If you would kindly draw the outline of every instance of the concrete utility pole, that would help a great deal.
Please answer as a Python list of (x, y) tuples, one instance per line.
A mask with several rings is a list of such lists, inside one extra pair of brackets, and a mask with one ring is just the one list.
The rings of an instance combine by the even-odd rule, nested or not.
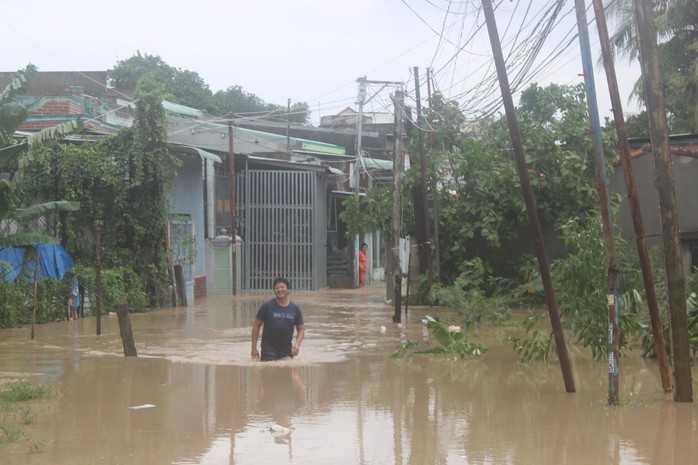
[(286, 146), (287, 153), (290, 157), (291, 153), (290, 130), (290, 118), (291, 100), (289, 97), (287, 100), (286, 128), (286, 141), (287, 139)]
[(234, 144), (233, 137), (233, 129), (232, 114), (228, 114), (228, 121), (229, 155), (229, 164), (231, 191), (231, 222), (232, 254), (232, 292), (235, 296), (237, 292), (237, 256), (236, 252), (237, 246), (236, 221), (235, 202), (236, 202), (235, 193), (236, 190), (235, 175)]
[[(439, 276), (441, 271), (440, 263), (439, 232), (439, 198), (436, 192), (433, 196), (433, 211), (434, 233), (433, 247), (434, 255), (434, 266), (436, 270), (437, 276)], [(430, 138), (429, 149), (435, 149), (435, 133), (433, 125), (433, 105), (431, 87), (431, 72), (430, 68), (426, 68), (427, 86), (427, 94), (429, 109), (429, 114), (428, 118), (429, 122), (429, 134)]]
[(430, 231), (428, 201), (428, 194), (426, 174), (426, 157), (423, 139), (424, 128), (422, 124), (421, 99), (420, 94), (419, 67), (414, 67), (416, 108), (417, 114), (416, 124), (418, 137), (418, 148), (420, 160), (420, 180), (419, 185), (414, 188), (415, 229), (417, 235), (419, 258), (419, 267), (420, 275), (427, 274), (428, 278), (428, 286), (430, 290), (433, 284), (432, 271), (432, 248)]
[(493, 10), (491, 0), (482, 0), (483, 8), (504, 104), (518, 172), (520, 178), (530, 226), (534, 240), (538, 263), (544, 289), (557, 351), (567, 392), (575, 392), (575, 386), (562, 326), (550, 274), (547, 255), (544, 244), (534, 196), (531, 185), (526, 164), (521, 132), (517, 121), (515, 111)]
[(608, 355), (609, 377), (608, 404), (616, 404), (619, 400), (619, 377), (620, 371), (619, 364), (620, 346), (618, 287), (618, 270), (615, 249), (612, 215), (607, 189), (606, 163), (603, 148), (596, 96), (593, 67), (589, 39), (585, 0), (575, 0), (575, 6), (577, 17), (577, 23), (587, 99), (588, 111), (592, 126), (593, 144), (597, 190), (599, 194), (600, 207), (604, 234), (607, 263), (607, 291), (608, 333)]
[[(602, 0), (592, 0), (596, 19), (597, 27), (604, 65), (616, 128), (621, 162), (623, 169), (627, 195), (634, 229), (637, 250), (642, 272), (645, 291), (655, 346), (661, 368), (663, 358), (666, 358), (666, 351), (662, 326), (653, 279), (652, 266), (646, 241), (644, 228), (631, 158), (621, 100), (618, 88), (613, 59)], [(669, 383), (663, 378), (664, 390), (668, 389)]]
[[(359, 84), (359, 91), (356, 103), (359, 109), (357, 124), (356, 153), (356, 159), (353, 174), (355, 181), (355, 192), (358, 197), (360, 190), (360, 163), (362, 163), (362, 139), (363, 109), (365, 104), (369, 102), (382, 90), (388, 86), (398, 86), (402, 89), (402, 83), (394, 81), (387, 81), (367, 80), (364, 76), (356, 80)], [(360, 245), (358, 234), (354, 241), (354, 285), (358, 286), (359, 277), (358, 268), (358, 253)], [(373, 261), (373, 252), (372, 241), (368, 239), (367, 243), (370, 243), (368, 256), (369, 264), (369, 269), (371, 269)], [(367, 98), (367, 90), (369, 85), (381, 85), (380, 89)], [(367, 270), (367, 280), (370, 275)]]
[(678, 402), (692, 402), (691, 361), (689, 347), (685, 290), (681, 252), (680, 232), (675, 193), (669, 140), (666, 119), (666, 111), (659, 66), (655, 17), (651, 2), (647, 0), (633, 0), (640, 50), (640, 59), (648, 113), (650, 122), (650, 135), (655, 171), (655, 179), (659, 202), (667, 295), (668, 311), (670, 319), (671, 338), (675, 383), (674, 400)]
[[(393, 323), (401, 323), (401, 301), (402, 273), (399, 254), (401, 231), (401, 214), (402, 208), (401, 195), (401, 179), (404, 162), (404, 96), (403, 89), (398, 89), (393, 98), (396, 128), (395, 133), (395, 145), (393, 165), (393, 179), (394, 185), (392, 219), (392, 238), (391, 257), (393, 284), (392, 292), (394, 307)], [(390, 280), (387, 280), (388, 286), (390, 290)]]
[[(363, 108), (366, 95), (366, 85), (367, 81), (365, 76), (358, 79), (359, 87), (357, 100), (358, 110), (356, 146), (355, 150), (356, 152), (354, 168), (354, 173), (355, 193), (357, 197), (360, 195), (360, 165), (362, 162), (362, 137), (363, 115)], [(354, 240), (354, 286), (359, 287), (359, 257), (360, 239), (358, 233)]]

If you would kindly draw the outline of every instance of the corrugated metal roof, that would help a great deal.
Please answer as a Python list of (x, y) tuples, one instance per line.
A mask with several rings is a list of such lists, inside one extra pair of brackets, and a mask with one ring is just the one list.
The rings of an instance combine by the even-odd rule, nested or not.
[(196, 153), (203, 159), (211, 160), (215, 163), (222, 163), (222, 159), (217, 155), (194, 146), (174, 143), (170, 143), (171, 146), (182, 149), (186, 149)]

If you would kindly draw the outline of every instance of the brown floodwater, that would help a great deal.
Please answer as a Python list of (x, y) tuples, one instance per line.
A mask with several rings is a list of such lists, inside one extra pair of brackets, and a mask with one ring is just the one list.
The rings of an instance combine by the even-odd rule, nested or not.
[(608, 406), (608, 379), (606, 362), (592, 361), (587, 351), (569, 348), (577, 393), (566, 393), (558, 362), (521, 364), (505, 337), (522, 334), (516, 324), (495, 328), (482, 325), (475, 339), (490, 348), (479, 359), (462, 361), (420, 356), (397, 361), (389, 356), (404, 342), (428, 339), (420, 322), (426, 313), (449, 320), (449, 312), (443, 308), (410, 307), (400, 326), (392, 323), (393, 307), (384, 303), (385, 287), (379, 285), (361, 289), (292, 293), (290, 297), (303, 307), (307, 337), (294, 360), (262, 363), (250, 359), (250, 332), (257, 306), (273, 293), (208, 296), (185, 308), (169, 308), (130, 316), (139, 357), (124, 358), (116, 316), (102, 316), (102, 335), (97, 336), (95, 318), (37, 326), (33, 341), (28, 327), (0, 331), (0, 382), (22, 378), (54, 386), (49, 397), (26, 408), (26, 424), (20, 425), (27, 439), (9, 444), (0, 441), (0, 465), (63, 464), (77, 465), (244, 464), (582, 464), (698, 464), (698, 413), (694, 403), (675, 403), (663, 392), (656, 364), (633, 355), (621, 359), (620, 406)]

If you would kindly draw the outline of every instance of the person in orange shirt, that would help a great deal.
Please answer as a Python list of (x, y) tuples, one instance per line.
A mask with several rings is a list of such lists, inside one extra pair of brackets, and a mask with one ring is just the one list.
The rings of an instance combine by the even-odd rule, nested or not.
[(359, 252), (359, 285), (362, 286), (365, 284), (367, 267), (367, 257), (366, 252), (369, 246), (365, 243), (362, 243)]

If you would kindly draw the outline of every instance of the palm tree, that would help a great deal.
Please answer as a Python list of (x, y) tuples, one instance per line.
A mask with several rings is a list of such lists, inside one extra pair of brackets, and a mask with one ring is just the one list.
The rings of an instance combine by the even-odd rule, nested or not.
[[(668, 122), (673, 132), (698, 132), (698, 2), (694, 0), (652, 0), (656, 18), (657, 36), (660, 64), (666, 100)], [(610, 39), (615, 52), (629, 61), (639, 60), (639, 42), (637, 38), (634, 17), (633, 0), (615, 0), (607, 9), (609, 16), (615, 19), (617, 24), (615, 32)], [(640, 101), (644, 100), (642, 83), (639, 79), (634, 88), (633, 96)]]

